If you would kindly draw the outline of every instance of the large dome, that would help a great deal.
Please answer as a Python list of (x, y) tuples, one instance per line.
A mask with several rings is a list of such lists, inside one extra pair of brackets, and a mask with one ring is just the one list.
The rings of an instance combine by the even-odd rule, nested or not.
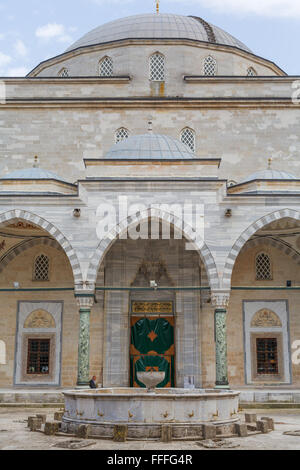
[(105, 158), (110, 159), (123, 160), (121, 159), (144, 160), (167, 160), (171, 159), (178, 160), (195, 158), (194, 153), (184, 144), (178, 140), (165, 135), (152, 134), (147, 134), (132, 136), (114, 145), (105, 156)]
[(123, 18), (107, 23), (96, 28), (85, 35), (66, 50), (69, 51), (79, 48), (115, 41), (127, 39), (187, 39), (236, 47), (245, 51), (251, 52), (244, 44), (230, 34), (198, 17), (177, 15), (173, 14), (141, 14)]

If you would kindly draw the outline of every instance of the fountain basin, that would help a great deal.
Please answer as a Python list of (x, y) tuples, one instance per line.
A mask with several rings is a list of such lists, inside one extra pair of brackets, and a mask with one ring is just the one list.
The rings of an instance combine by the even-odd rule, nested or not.
[(112, 438), (115, 424), (128, 424), (128, 438), (159, 438), (161, 434), (161, 425), (166, 424), (172, 424), (174, 438), (178, 434), (184, 437), (200, 437), (204, 424), (212, 424), (219, 427), (225, 432), (230, 430), (239, 419), (238, 413), (239, 401), (239, 392), (227, 390), (182, 389), (174, 388), (155, 389), (152, 393), (148, 393), (146, 389), (138, 388), (117, 388), (80, 391), (76, 390), (64, 392), (65, 400), (65, 413), (62, 421), (62, 431), (72, 433), (82, 424), (90, 424), (91, 436), (107, 438)]

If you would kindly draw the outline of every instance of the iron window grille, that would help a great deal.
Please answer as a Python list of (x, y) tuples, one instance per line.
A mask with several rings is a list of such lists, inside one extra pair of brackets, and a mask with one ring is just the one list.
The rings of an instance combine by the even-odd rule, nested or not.
[(34, 268), (34, 280), (37, 281), (48, 281), (49, 279), (49, 266), (50, 264), (49, 259), (46, 255), (42, 254), (36, 258)]
[(261, 253), (257, 255), (256, 260), (256, 280), (272, 280), (271, 265), (270, 257), (265, 253)]
[(44, 375), (49, 375), (50, 357), (50, 339), (28, 339), (28, 349), (27, 370), (27, 374)]
[(217, 71), (217, 64), (216, 60), (211, 56), (209, 56), (204, 59), (203, 70), (205, 76), (215, 76)]
[(278, 355), (277, 338), (256, 338), (257, 362), (257, 374), (265, 374), (274, 375), (278, 374)]
[(106, 57), (100, 61), (99, 68), (99, 76), (105, 77), (109, 77), (113, 76), (113, 61), (110, 57)]
[(195, 152), (195, 133), (192, 129), (188, 128), (186, 128), (182, 130), (180, 138), (181, 142), (187, 146), (192, 152)]
[(129, 137), (129, 132), (128, 130), (124, 128), (121, 128), (117, 130), (115, 134), (115, 142), (118, 143)]
[(150, 58), (150, 80), (153, 81), (165, 81), (165, 58), (162, 54), (156, 53), (157, 54), (153, 54)]

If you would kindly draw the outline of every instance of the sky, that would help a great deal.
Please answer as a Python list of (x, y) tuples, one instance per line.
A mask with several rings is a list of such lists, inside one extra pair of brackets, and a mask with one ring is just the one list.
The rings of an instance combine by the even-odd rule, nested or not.
[[(109, 21), (134, 14), (155, 12), (155, 0), (11, 0), (0, 0), (0, 76), (24, 76), (40, 62), (61, 53), (85, 33), (98, 26)], [(227, 31), (247, 45), (256, 54), (273, 61), (290, 75), (300, 75), (300, 0), (160, 0), (160, 12), (199, 16)]]

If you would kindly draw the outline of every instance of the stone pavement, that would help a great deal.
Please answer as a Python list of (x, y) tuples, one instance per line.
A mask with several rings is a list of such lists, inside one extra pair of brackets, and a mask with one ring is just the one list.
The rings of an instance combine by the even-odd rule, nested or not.
[[(38, 408), (34, 409), (12, 408), (0, 408), (0, 450), (60, 450), (54, 445), (59, 442), (74, 438), (69, 437), (47, 436), (41, 433), (31, 432), (27, 427), (27, 420), (28, 416), (38, 413), (47, 413), (51, 418), (57, 409), (48, 409)], [(275, 420), (275, 431), (268, 434), (261, 434), (243, 438), (235, 438), (229, 440), (240, 445), (232, 451), (237, 450), (300, 450), (300, 436), (288, 436), (283, 434), (284, 432), (300, 430), (300, 409), (282, 410), (277, 409), (275, 410), (250, 410), (254, 413), (257, 413), (258, 417), (269, 416)], [(197, 445), (196, 442), (186, 441), (177, 441), (168, 444), (156, 441), (132, 441), (124, 443), (117, 443), (105, 440), (96, 440), (95, 445), (85, 448), (85, 450), (169, 450), (177, 451), (184, 450), (204, 450), (204, 448)]]

